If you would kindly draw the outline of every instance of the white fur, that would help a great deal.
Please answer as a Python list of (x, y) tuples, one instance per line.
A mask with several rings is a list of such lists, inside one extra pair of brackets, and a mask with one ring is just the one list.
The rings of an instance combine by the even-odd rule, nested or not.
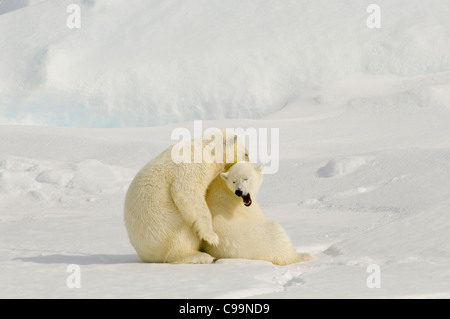
[[(295, 250), (289, 237), (281, 225), (273, 221), (268, 220), (255, 199), (263, 179), (262, 166), (256, 167), (250, 163), (237, 163), (232, 166), (228, 172), (222, 174), (213, 180), (208, 189), (206, 196), (206, 200), (212, 214), (212, 220), (214, 231), (219, 235), (219, 245), (215, 246), (204, 242), (203, 248), (206, 252), (217, 258), (239, 258), (265, 260), (280, 265), (285, 265), (313, 259), (309, 254), (298, 254)], [(252, 198), (252, 204), (248, 207), (244, 206), (242, 198), (235, 195), (235, 189), (242, 189), (243, 194), (250, 193)]]
[[(212, 180), (223, 170), (233, 164), (227, 164), (223, 161), (204, 161), (200, 163), (176, 163), (172, 160), (171, 153), (173, 146), (171, 146), (147, 164), (137, 175), (132, 182), (126, 196), (124, 214), (125, 223), (131, 243), (142, 260), (148, 262), (189, 263), (211, 263), (215, 259), (208, 254), (200, 251), (200, 245), (202, 240), (213, 246), (219, 244), (219, 239), (212, 227), (211, 215), (205, 200), (206, 189)], [(213, 141), (224, 145), (224, 157), (226, 148), (233, 148), (235, 152), (234, 163), (246, 159), (246, 151), (241, 141), (235, 139), (225, 140), (225, 131), (222, 131), (224, 135), (224, 140)], [(203, 148), (211, 146), (211, 142), (203, 140), (200, 136), (200, 142)], [(241, 154), (236, 154), (238, 149)]]

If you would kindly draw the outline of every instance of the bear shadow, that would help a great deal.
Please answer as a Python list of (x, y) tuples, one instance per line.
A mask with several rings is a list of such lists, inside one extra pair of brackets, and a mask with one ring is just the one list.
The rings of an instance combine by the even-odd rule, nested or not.
[(116, 264), (139, 263), (143, 263), (138, 256), (134, 254), (120, 255), (106, 254), (84, 255), (73, 255), (55, 254), (50, 255), (39, 256), (25, 257), (17, 257), (12, 260), (19, 260), (25, 262), (31, 262), (43, 264), (71, 264), (84, 265), (107, 264)]

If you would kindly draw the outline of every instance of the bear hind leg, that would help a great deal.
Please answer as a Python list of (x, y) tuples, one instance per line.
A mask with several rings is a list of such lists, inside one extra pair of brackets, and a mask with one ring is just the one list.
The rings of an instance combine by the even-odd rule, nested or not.
[(216, 259), (207, 253), (200, 251), (200, 239), (196, 236), (195, 232), (186, 225), (182, 225), (171, 237), (172, 237), (168, 244), (166, 252), (164, 259), (164, 262), (168, 263), (183, 264), (198, 264), (213, 263)]

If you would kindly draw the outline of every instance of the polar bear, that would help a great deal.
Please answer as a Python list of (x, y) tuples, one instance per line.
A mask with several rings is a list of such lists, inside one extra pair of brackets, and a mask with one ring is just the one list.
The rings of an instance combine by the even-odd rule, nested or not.
[(211, 182), (206, 194), (206, 201), (212, 214), (212, 222), (214, 230), (219, 237), (219, 244), (214, 246), (204, 241), (203, 246), (204, 251), (217, 258), (239, 258), (265, 260), (278, 265), (286, 265), (302, 261), (313, 260), (312, 256), (308, 254), (300, 254), (296, 252), (289, 237), (281, 225), (268, 219), (258, 204), (254, 199), (263, 180), (262, 170), (264, 165), (256, 166), (248, 162), (240, 162), (233, 165), (228, 172), (223, 172)]
[[(205, 200), (205, 195), (208, 185), (222, 171), (239, 161), (248, 160), (248, 153), (242, 141), (233, 133), (226, 130), (217, 130), (217, 132), (209, 134), (209, 139), (202, 136), (187, 142), (188, 157), (188, 161), (174, 161), (175, 146), (179, 146), (181, 142), (171, 146), (143, 167), (131, 183), (125, 198), (124, 219), (130, 241), (140, 258), (146, 262), (187, 263), (212, 263), (215, 259), (208, 254), (200, 251), (200, 245), (202, 240), (213, 246), (218, 244), (219, 239), (212, 226), (211, 214)], [(200, 162), (198, 160), (196, 147), (200, 149)]]

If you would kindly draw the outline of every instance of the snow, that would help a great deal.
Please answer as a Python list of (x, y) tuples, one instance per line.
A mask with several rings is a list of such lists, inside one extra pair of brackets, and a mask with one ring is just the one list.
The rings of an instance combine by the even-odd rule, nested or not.
[(405, 11), (403, 1), (378, 1), (383, 10), (381, 30), (366, 28), (367, 5), (358, 0), (346, 1), (287, 1), (281, 6), (274, 0), (254, 1), (228, 0), (226, 4), (219, 0), (184, 3), (174, 0), (164, 2), (140, 0), (124, 3), (117, 1), (79, 1), (81, 8), (81, 29), (67, 28), (67, 6), (72, 0), (34, 1), (32, 5), (1, 15), (0, 29), (9, 31), (1, 33), (0, 72), (0, 102), (3, 120), (11, 123), (87, 127), (115, 127), (161, 125), (199, 119), (259, 118), (279, 110), (295, 100), (340, 83), (357, 74), (384, 76), (416, 76), (433, 74), (450, 70), (450, 59), (448, 39), (450, 10), (445, 0), (415, 1)]
[[(381, 29), (366, 28), (368, 1), (207, 1), (66, 1), (57, 0), (4, 1), (0, 2), (0, 270), (0, 298), (446, 298), (450, 297), (450, 78), (450, 3), (446, 1), (377, 1), (381, 8)], [(123, 200), (130, 182), (142, 166), (172, 143), (171, 131), (184, 126), (192, 132), (193, 120), (203, 119), (203, 128), (279, 128), (279, 171), (266, 175), (257, 199), (268, 216), (285, 227), (298, 251), (316, 254), (316, 261), (281, 267), (262, 261), (224, 259), (210, 265), (147, 264), (140, 262), (128, 240), (123, 221)], [(67, 4), (77, 2), (81, 7), (81, 29), (67, 29)], [(81, 288), (68, 288), (68, 265), (79, 264)], [(380, 266), (380, 288), (368, 288), (372, 264)]]

